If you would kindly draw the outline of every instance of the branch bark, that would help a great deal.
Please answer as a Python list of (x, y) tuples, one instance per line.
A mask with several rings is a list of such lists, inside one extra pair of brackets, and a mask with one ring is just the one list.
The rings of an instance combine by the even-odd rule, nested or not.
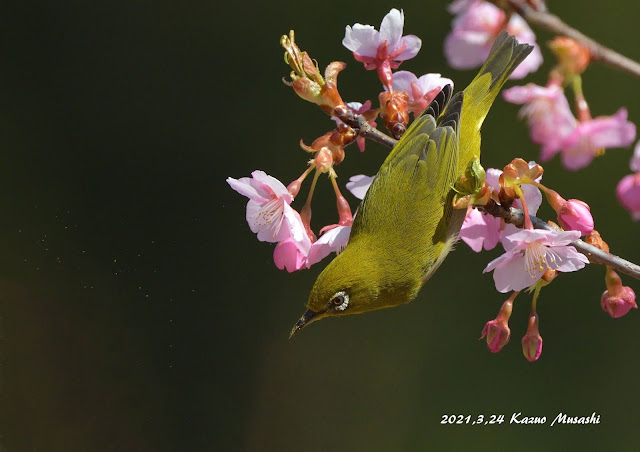
[(371, 140), (388, 147), (393, 148), (398, 141), (382, 132), (376, 128), (371, 126), (363, 115), (359, 114), (354, 114), (354, 112), (348, 109), (344, 110), (335, 109), (334, 114), (342, 121), (354, 129), (358, 134), (358, 135)]
[(590, 50), (592, 61), (598, 61), (611, 67), (631, 74), (640, 78), (640, 63), (637, 62), (611, 49), (600, 44), (567, 24), (557, 16), (541, 9), (535, 9), (522, 0), (508, 0), (509, 7), (516, 12), (527, 22), (532, 25), (538, 26), (554, 33), (566, 36), (575, 40)]

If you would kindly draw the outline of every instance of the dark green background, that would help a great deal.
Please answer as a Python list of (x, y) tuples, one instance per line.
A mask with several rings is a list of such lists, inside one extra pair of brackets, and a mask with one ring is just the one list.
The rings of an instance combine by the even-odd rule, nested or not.
[[(480, 272), (499, 251), (477, 255), (461, 244), (414, 302), (404, 307), (315, 324), (291, 341), (286, 338), (322, 265), (292, 275), (274, 268), (271, 245), (257, 242), (244, 220), (245, 199), (226, 186), (225, 177), (242, 177), (259, 168), (288, 183), (302, 171), (307, 157), (296, 144), (302, 137), (308, 144), (332, 125), (319, 110), (297, 98), (280, 80), (288, 74), (278, 43), (280, 35), (295, 27), (299, 43), (323, 66), (335, 59), (350, 64), (339, 80), (345, 100), (375, 98), (380, 88), (373, 72), (366, 72), (341, 45), (345, 25), (360, 22), (378, 26), (390, 3), (321, 1), (218, 4), (212, 1), (5, 2), (0, 9), (0, 390), (0, 445), (6, 451), (145, 450), (345, 450), (549, 449), (563, 445), (592, 449), (631, 449), (638, 446), (640, 313), (613, 320), (601, 311), (599, 300), (604, 287), (604, 268), (594, 267), (558, 278), (542, 295), (539, 308), (545, 350), (537, 364), (524, 360), (519, 342), (526, 329), (528, 296), (517, 299), (511, 324), (514, 339), (496, 356), (478, 338), (485, 322), (494, 317), (505, 296), (495, 291), (491, 277)], [(544, 181), (566, 196), (588, 201), (601, 232), (614, 251), (639, 262), (638, 228), (615, 200), (615, 183), (628, 172), (629, 150), (613, 150), (583, 171), (569, 174), (555, 160), (545, 165)], [(551, 2), (552, 9), (597, 39), (639, 59), (635, 3), (615, 0), (604, 2)], [(420, 56), (401, 67), (416, 73), (441, 72), (463, 88), (474, 73), (448, 70), (441, 47), (451, 21), (444, 2), (405, 1), (406, 31), (424, 38)], [(524, 124), (516, 119), (517, 107), (499, 99), (484, 125), (483, 164), (504, 167), (513, 157), (537, 158)], [(626, 104), (633, 122), (640, 118), (639, 80), (596, 64), (584, 75), (584, 87), (594, 115), (610, 114)], [(602, 417), (600, 426), (507, 426), (511, 412), (551, 419), (560, 412), (586, 416), (595, 411)], [(353, 173), (374, 173), (386, 150), (371, 143), (363, 155), (351, 146), (339, 170), (341, 184)], [(443, 414), (504, 414), (508, 422), (494, 426), (440, 425)], [(329, 183), (321, 179), (314, 209), (314, 228), (336, 220)], [(552, 59), (545, 49), (546, 65), (528, 80), (544, 84)], [(624, 279), (638, 292), (640, 283)], [(540, 44), (551, 37), (539, 32)]]

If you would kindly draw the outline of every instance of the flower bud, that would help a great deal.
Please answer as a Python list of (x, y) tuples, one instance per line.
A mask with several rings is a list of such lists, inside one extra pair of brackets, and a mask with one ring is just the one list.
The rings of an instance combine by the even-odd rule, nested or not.
[(594, 221), (588, 205), (582, 201), (574, 199), (572, 199), (565, 202), (558, 213), (558, 220), (563, 229), (580, 231), (582, 235), (587, 235), (594, 229)]
[(618, 318), (623, 316), (629, 312), (633, 308), (637, 309), (637, 305), (635, 301), (635, 293), (629, 286), (622, 286), (622, 282), (618, 274), (609, 267), (607, 269), (606, 283), (607, 287), (601, 298), (601, 308), (613, 318)]
[(637, 309), (637, 305), (635, 301), (635, 293), (629, 286), (623, 286), (616, 296), (610, 294), (609, 290), (605, 290), (601, 299), (601, 308), (613, 318), (618, 318), (623, 316), (629, 312), (633, 308)]
[(526, 359), (531, 362), (538, 360), (541, 354), (542, 350), (543, 341), (539, 333), (539, 320), (536, 313), (532, 313), (529, 318), (529, 322), (527, 332), (521, 341), (522, 345), (523, 353)]
[(633, 219), (636, 221), (640, 221), (640, 173), (635, 173), (624, 177), (617, 185), (616, 191), (619, 202), (631, 213)]
[(491, 352), (496, 353), (500, 351), (509, 341), (510, 337), (510, 329), (508, 325), (508, 321), (512, 311), (513, 303), (513, 299), (517, 293), (516, 291), (514, 295), (504, 302), (497, 317), (493, 320), (486, 323), (482, 331), (480, 339), (486, 338), (488, 348)]
[(406, 127), (409, 122), (409, 113), (408, 109), (409, 95), (403, 91), (398, 91), (390, 92), (386, 91), (379, 94), (380, 108), (380, 115), (384, 122), (386, 127), (396, 139), (399, 139), (406, 130)]
[(283, 81), (288, 85), (292, 87), (298, 96), (321, 107), (326, 113), (331, 114), (335, 108), (344, 104), (337, 89), (337, 75), (347, 65), (342, 62), (333, 62), (328, 65), (325, 71), (325, 78), (323, 78), (316, 64), (306, 52), (301, 51), (295, 42), (293, 29), (289, 34), (281, 37), (281, 45), (285, 50), (285, 61), (292, 69), (290, 75), (292, 82)]
[(570, 78), (572, 75), (581, 74), (587, 67), (590, 61), (591, 57), (589, 49), (583, 46), (574, 39), (563, 36), (556, 36), (548, 45), (558, 59), (561, 71), (566, 78)]
[(559, 195), (556, 191), (550, 189), (546, 189), (545, 194), (548, 201), (557, 214), (559, 223), (564, 230), (573, 230), (580, 231), (582, 235), (588, 235), (593, 231), (594, 221), (588, 205), (582, 201), (576, 199), (566, 200)]

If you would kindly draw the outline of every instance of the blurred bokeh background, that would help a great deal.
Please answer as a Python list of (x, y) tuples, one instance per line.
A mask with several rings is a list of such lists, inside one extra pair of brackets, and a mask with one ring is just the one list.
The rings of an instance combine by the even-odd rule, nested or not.
[[(499, 251), (477, 255), (461, 244), (413, 303), (399, 308), (320, 322), (290, 341), (287, 333), (303, 310), (308, 291), (324, 264), (292, 275), (274, 268), (271, 245), (258, 242), (245, 223), (245, 199), (227, 187), (226, 177), (242, 177), (259, 168), (288, 183), (300, 174), (307, 158), (297, 141), (310, 142), (332, 126), (327, 117), (280, 82), (288, 74), (278, 37), (294, 27), (298, 43), (324, 66), (333, 59), (349, 62), (339, 81), (345, 100), (375, 99), (380, 89), (374, 73), (365, 71), (341, 45), (345, 25), (357, 22), (376, 25), (393, 5), (406, 10), (405, 32), (423, 37), (421, 54), (401, 67), (416, 73), (440, 72), (464, 88), (475, 73), (448, 69), (441, 48), (451, 20), (443, 1), (369, 2), (275, 2), (260, 3), (198, 1), (6, 2), (0, 10), (1, 56), (0, 91), (0, 448), (9, 451), (170, 450), (400, 450), (547, 449), (566, 444), (592, 450), (637, 448), (640, 393), (635, 382), (639, 369), (640, 315), (636, 312), (614, 321), (599, 308), (605, 269), (596, 266), (562, 277), (543, 292), (539, 305), (544, 351), (538, 363), (527, 363), (520, 348), (529, 308), (528, 295), (517, 299), (511, 324), (513, 338), (501, 353), (493, 355), (478, 338), (485, 322), (494, 317), (505, 296), (495, 291), (491, 277), (480, 272)], [(544, 181), (562, 194), (587, 201), (611, 250), (640, 262), (639, 228), (615, 200), (615, 183), (629, 172), (630, 149), (615, 149), (579, 173), (566, 172), (556, 159), (545, 165)], [(573, 0), (548, 5), (570, 23), (634, 59), (640, 58), (635, 31), (638, 5), (624, 0), (585, 3)], [(526, 126), (516, 118), (518, 107), (498, 99), (482, 130), (484, 167), (501, 167), (517, 156), (534, 160), (539, 150), (528, 140)], [(584, 76), (584, 89), (594, 115), (611, 114), (626, 105), (632, 122), (640, 120), (639, 80), (594, 63)], [(374, 174), (387, 150), (371, 143), (364, 154), (351, 147), (339, 169), (341, 184), (355, 173)], [(551, 419), (561, 412), (574, 416), (601, 415), (599, 426), (507, 426), (513, 412)], [(492, 426), (440, 425), (443, 414), (505, 414), (505, 424)], [(314, 208), (314, 227), (336, 221), (329, 183), (321, 179)], [(525, 80), (543, 84), (553, 59), (545, 49), (545, 67)], [(543, 45), (551, 36), (539, 31), (538, 42)], [(626, 277), (625, 282), (639, 292), (640, 284)]]

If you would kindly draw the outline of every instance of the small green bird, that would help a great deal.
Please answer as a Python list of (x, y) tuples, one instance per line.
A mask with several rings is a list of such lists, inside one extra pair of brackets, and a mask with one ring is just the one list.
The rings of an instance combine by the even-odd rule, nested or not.
[(292, 329), (290, 337), (311, 322), (326, 317), (353, 314), (400, 305), (413, 300), (421, 288), (441, 264), (457, 239), (466, 211), (452, 209), (453, 186), (473, 160), (480, 157), (481, 126), (499, 91), (513, 71), (534, 48), (519, 42), (503, 30), (497, 38), (484, 65), (467, 88), (451, 97), (451, 85), (445, 86), (423, 115), (415, 121), (388, 155), (368, 191), (354, 220), (348, 245), (319, 275), (310, 293), (305, 312)]

